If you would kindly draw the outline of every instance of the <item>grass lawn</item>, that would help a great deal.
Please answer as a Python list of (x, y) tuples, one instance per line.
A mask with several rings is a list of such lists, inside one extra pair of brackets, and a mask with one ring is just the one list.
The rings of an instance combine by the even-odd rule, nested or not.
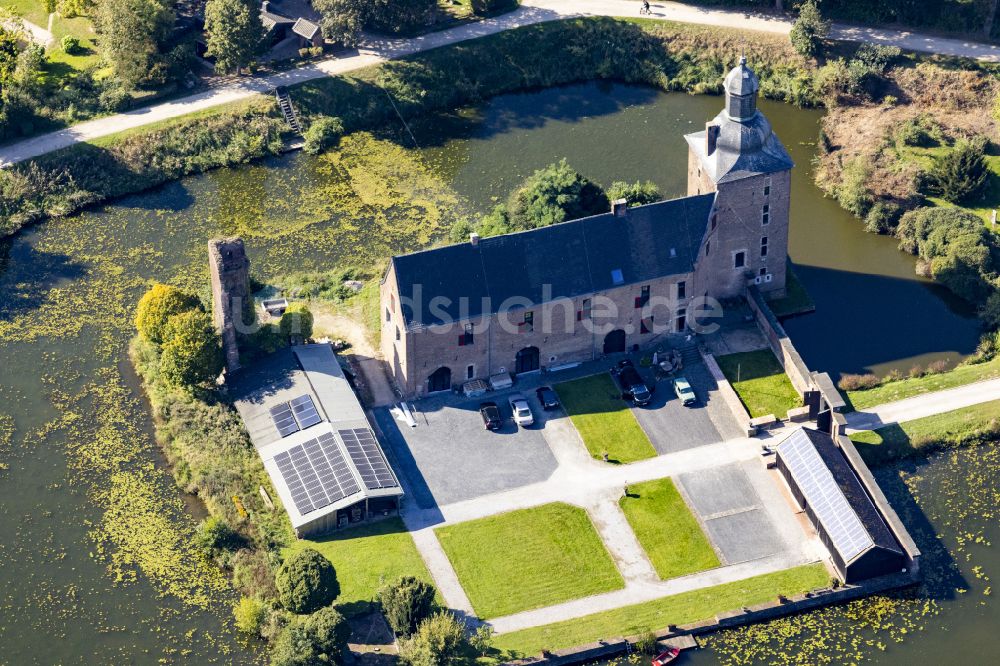
[(392, 518), (361, 526), (314, 540), (299, 540), (287, 551), (297, 551), (306, 548), (313, 548), (325, 556), (335, 567), (341, 589), (338, 604), (346, 604), (345, 612), (352, 615), (364, 611), (382, 584), (396, 579), (404, 575), (411, 575), (433, 584), (433, 579), (419, 554), (411, 537), (400, 519)]
[(843, 392), (850, 405), (857, 410), (863, 409), (927, 393), (951, 388), (989, 379), (1000, 377), (1000, 357), (987, 362), (960, 366), (946, 372), (915, 378), (897, 380), (872, 389)]
[(629, 485), (629, 497), (623, 497), (619, 503), (627, 519), (660, 578), (665, 580), (719, 566), (720, 562), (696, 519), (681, 496), (672, 480), (668, 478)]
[(620, 393), (608, 373), (603, 373), (559, 384), (554, 387), (559, 396), (563, 406), (579, 433), (591, 455), (596, 459), (601, 459), (603, 452), (608, 451), (609, 460), (619, 463), (628, 463), (656, 456), (656, 451), (625, 401), (620, 398)]
[(879, 465), (940, 447), (957, 446), (976, 441), (995, 440), (1000, 432), (1000, 401), (993, 401), (903, 423), (889, 425), (874, 431), (855, 432), (850, 438), (868, 465)]
[(554, 503), (534, 508), (515, 511), (437, 529), (436, 534), (479, 618), (494, 618), (604, 592), (621, 589), (625, 583), (584, 509), (560, 503)]
[(785, 418), (788, 409), (800, 406), (802, 401), (779, 363), (770, 350), (731, 354), (717, 357), (718, 364), (753, 418), (773, 414), (779, 418)]
[(796, 274), (792, 268), (791, 263), (788, 261), (786, 276), (786, 296), (768, 301), (769, 306), (775, 316), (780, 318), (815, 310), (815, 304)]
[(602, 612), (576, 619), (501, 635), (494, 639), (493, 644), (496, 649), (523, 655), (538, 655), (543, 649), (552, 650), (570, 647), (608, 638), (641, 634), (647, 631), (665, 628), (670, 624), (685, 624), (709, 618), (720, 612), (758, 604), (774, 599), (780, 594), (789, 596), (830, 585), (830, 575), (822, 564), (813, 564), (739, 581), (670, 596), (640, 604)]

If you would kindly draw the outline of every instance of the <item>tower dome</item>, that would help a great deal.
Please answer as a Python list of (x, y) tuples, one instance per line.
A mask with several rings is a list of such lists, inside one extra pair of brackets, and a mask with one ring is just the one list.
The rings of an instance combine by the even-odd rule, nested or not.
[(725, 78), (724, 85), (726, 100), (726, 112), (730, 119), (740, 122), (751, 120), (756, 114), (756, 97), (759, 90), (759, 80), (755, 73), (746, 65), (746, 56), (741, 56), (739, 64), (730, 71)]

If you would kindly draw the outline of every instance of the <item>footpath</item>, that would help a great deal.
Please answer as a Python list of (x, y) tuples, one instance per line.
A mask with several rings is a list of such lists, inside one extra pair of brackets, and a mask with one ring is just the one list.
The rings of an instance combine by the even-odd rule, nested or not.
[[(630, 0), (523, 0), (521, 8), (504, 15), (409, 39), (381, 37), (366, 35), (357, 51), (332, 57), (307, 66), (267, 76), (245, 79), (182, 98), (81, 123), (74, 126), (0, 147), (0, 167), (4, 167), (79, 143), (245, 99), (268, 92), (279, 86), (292, 86), (327, 76), (337, 76), (365, 67), (416, 53), (537, 23), (582, 16), (638, 17), (639, 2)], [(898, 46), (904, 49), (965, 57), (990, 62), (1000, 62), (1000, 46), (902, 31), (834, 24), (830, 36), (839, 40), (866, 41)], [(779, 16), (747, 11), (695, 7), (673, 2), (656, 2), (651, 4), (651, 19), (786, 34), (791, 29), (791, 20)]]

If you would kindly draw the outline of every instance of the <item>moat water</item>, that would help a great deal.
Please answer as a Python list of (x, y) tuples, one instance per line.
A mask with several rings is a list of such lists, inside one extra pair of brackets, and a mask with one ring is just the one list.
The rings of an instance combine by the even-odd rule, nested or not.
[[(253, 663), (261, 660), (260, 647), (239, 638), (230, 627), (232, 593), (184, 546), (195, 524), (156, 453), (151, 423), (124, 358), (135, 301), (151, 280), (169, 281), (206, 291), (205, 241), (220, 234), (242, 233), (260, 278), (336, 265), (367, 265), (390, 253), (416, 249), (436, 240), (455, 217), (486, 210), (532, 171), (565, 156), (576, 169), (605, 186), (613, 180), (651, 179), (669, 196), (684, 194), (686, 155), (682, 134), (697, 129), (720, 109), (720, 98), (668, 95), (644, 88), (593, 83), (497, 98), (483, 107), (414, 123), (410, 134), (346, 142), (343, 151), (316, 158), (296, 154), (241, 168), (215, 171), (30, 230), (0, 249), (0, 465), (0, 663)], [(690, 663), (839, 663), (868, 660), (894, 664), (957, 661), (984, 663), (1000, 655), (1000, 607), (989, 594), (989, 576), (1000, 571), (1000, 558), (988, 544), (1000, 537), (995, 511), (1000, 464), (992, 450), (938, 456), (923, 464), (879, 471), (893, 499), (930, 554), (926, 567), (932, 583), (915, 595), (891, 596), (763, 627), (767, 634), (731, 634), (686, 660)], [(766, 102), (761, 105), (798, 165), (793, 175), (791, 253), (797, 271), (816, 303), (818, 312), (789, 320), (786, 326), (810, 367), (833, 372), (884, 371), (942, 358), (954, 361), (974, 350), (979, 328), (969, 312), (936, 286), (914, 275), (914, 259), (897, 251), (892, 239), (873, 237), (812, 184), (810, 173), (820, 113)]]

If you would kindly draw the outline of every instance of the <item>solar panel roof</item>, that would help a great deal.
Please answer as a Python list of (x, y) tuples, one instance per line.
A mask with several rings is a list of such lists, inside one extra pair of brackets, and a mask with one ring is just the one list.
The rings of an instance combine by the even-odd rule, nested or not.
[(363, 428), (357, 428), (337, 431), (361, 476), (364, 483), (368, 489), (376, 489), (398, 487), (398, 482), (389, 467), (371, 431)]
[(291, 434), (298, 431), (300, 428), (288, 403), (282, 403), (275, 406), (270, 409), (270, 414), (279, 433), (282, 438), (286, 437)]
[(298, 511), (303, 515), (321, 508), (361, 491), (360, 487), (332, 434), (324, 433), (319, 436), (275, 455), (274, 460)]
[(871, 536), (807, 434), (801, 429), (779, 445), (779, 454), (798, 485), (807, 502), (845, 562), (849, 562), (875, 545)]
[(303, 430), (321, 422), (322, 420), (310, 395), (306, 394), (292, 400), (289, 404), (300, 427)]

